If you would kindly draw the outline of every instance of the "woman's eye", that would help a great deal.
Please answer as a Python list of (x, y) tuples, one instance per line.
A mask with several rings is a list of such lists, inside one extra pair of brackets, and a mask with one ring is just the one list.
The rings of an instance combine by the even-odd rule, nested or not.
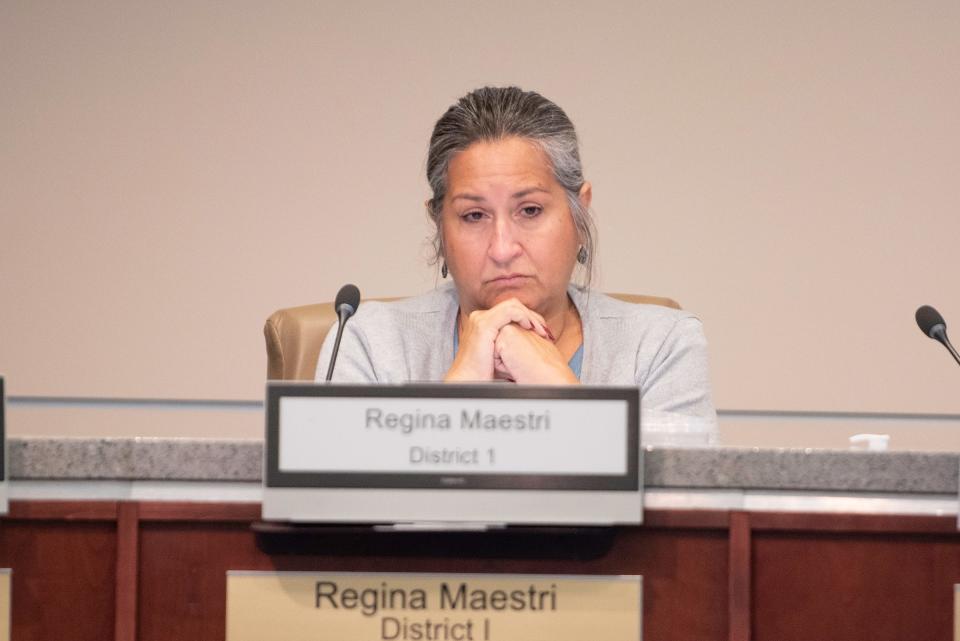
[(524, 217), (528, 218), (532, 218), (543, 212), (542, 207), (538, 206), (534, 206), (526, 206), (521, 209), (521, 213)]
[(479, 211), (471, 211), (466, 213), (461, 216), (464, 221), (469, 222), (476, 222), (481, 220), (484, 216), (483, 212)]

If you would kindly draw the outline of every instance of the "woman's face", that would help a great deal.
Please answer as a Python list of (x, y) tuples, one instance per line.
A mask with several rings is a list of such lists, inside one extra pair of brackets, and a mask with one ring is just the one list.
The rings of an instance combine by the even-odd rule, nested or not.
[[(544, 315), (566, 308), (566, 292), (580, 243), (563, 187), (556, 180), (546, 155), (532, 143), (522, 138), (511, 137), (499, 141), (475, 143), (451, 159), (447, 174), (448, 187), (441, 218), (445, 260), (458, 289), (461, 308), (465, 313), (487, 308), (514, 296), (528, 307)], [(589, 206), (590, 186), (585, 182), (579, 196), (585, 207)]]

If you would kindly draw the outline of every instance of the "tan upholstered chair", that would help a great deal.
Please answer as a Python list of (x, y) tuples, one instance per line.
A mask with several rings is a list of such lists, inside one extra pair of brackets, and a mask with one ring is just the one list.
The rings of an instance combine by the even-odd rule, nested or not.
[[(264, 329), (268, 361), (267, 378), (271, 380), (314, 380), (320, 348), (327, 333), (337, 320), (332, 302), (324, 303), (280, 309), (267, 319)], [(653, 304), (680, 309), (680, 305), (670, 298), (625, 294), (609, 294), (614, 297), (628, 302)]]

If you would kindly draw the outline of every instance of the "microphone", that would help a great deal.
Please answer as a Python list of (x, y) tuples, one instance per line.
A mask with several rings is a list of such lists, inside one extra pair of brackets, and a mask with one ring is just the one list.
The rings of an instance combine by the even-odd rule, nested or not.
[(352, 284), (345, 284), (338, 292), (335, 300), (334, 307), (339, 319), (338, 327), (334, 345), (326, 377), (327, 382), (331, 381), (344, 327), (348, 319), (355, 314), (360, 303), (360, 293), (358, 288)]
[(958, 364), (960, 364), (960, 356), (949, 340), (946, 333), (946, 325), (945, 321), (939, 312), (934, 308), (925, 304), (916, 310), (916, 321), (922, 332), (930, 338), (940, 342), (951, 354)]

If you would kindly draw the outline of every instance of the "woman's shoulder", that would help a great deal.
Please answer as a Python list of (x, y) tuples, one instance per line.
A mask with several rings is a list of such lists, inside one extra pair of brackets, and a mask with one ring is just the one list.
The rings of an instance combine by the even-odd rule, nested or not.
[[(451, 306), (450, 294), (444, 286), (422, 295), (394, 300), (363, 300), (354, 316), (345, 327), (338, 365), (338, 380), (390, 383), (398, 383), (410, 380), (437, 380), (445, 370), (443, 365), (452, 359), (453, 328), (457, 306), (455, 298)], [(318, 362), (325, 363), (329, 361), (335, 330), (327, 334)], [(447, 335), (447, 342), (441, 339)]]
[(421, 324), (425, 322), (444, 322), (446, 318), (456, 311), (458, 305), (456, 291), (451, 284), (445, 284), (430, 291), (416, 296), (387, 300), (364, 300), (359, 307), (353, 322), (363, 327), (380, 327), (389, 326), (400, 328), (412, 324)]
[(361, 310), (369, 310), (369, 314), (378, 316), (404, 314), (423, 314), (440, 313), (458, 305), (456, 291), (451, 283), (446, 283), (432, 290), (418, 295), (400, 298), (375, 300), (377, 299), (364, 300), (358, 309), (358, 317)]
[(622, 322), (635, 322), (647, 325), (653, 323), (671, 326), (685, 319), (696, 319), (695, 315), (687, 311), (659, 304), (627, 301), (615, 297), (595, 290), (587, 290), (576, 288), (571, 288), (571, 295), (582, 317), (597, 321), (610, 320), (616, 320)]

